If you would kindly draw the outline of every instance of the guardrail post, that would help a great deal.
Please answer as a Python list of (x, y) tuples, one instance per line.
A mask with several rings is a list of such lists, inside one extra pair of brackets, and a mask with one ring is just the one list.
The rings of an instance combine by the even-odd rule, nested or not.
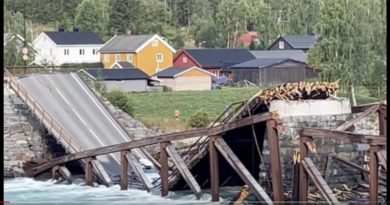
[(169, 170), (168, 161), (168, 156), (165, 148), (168, 146), (168, 142), (164, 142), (160, 143), (160, 163), (161, 167), (160, 171), (161, 183), (161, 194), (163, 197), (168, 195), (169, 191), (169, 183), (168, 179), (169, 175), (168, 170)]
[(216, 148), (214, 144), (218, 136), (210, 136), (209, 139), (209, 150), (210, 170), (211, 190), (212, 200), (211, 198), (212, 202), (218, 202), (219, 200), (219, 181), (218, 158), (218, 154)]
[(93, 181), (92, 164), (93, 158), (89, 157), (90, 158), (87, 158), (85, 173), (85, 184), (89, 186), (93, 186)]
[(121, 167), (120, 184), (121, 190), (127, 190), (128, 188), (128, 161), (126, 156), (128, 153), (128, 151), (121, 151)]

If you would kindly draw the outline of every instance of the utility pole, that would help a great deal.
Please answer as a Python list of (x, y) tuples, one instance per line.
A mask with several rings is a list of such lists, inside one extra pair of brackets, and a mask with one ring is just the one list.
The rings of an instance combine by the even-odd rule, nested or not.
[(24, 62), (24, 74), (28, 73), (27, 72), (27, 61), (29, 58), (27, 54), (28, 54), (27, 41), (26, 36), (27, 38), (26, 27), (26, 4), (24, 0), (24, 10), (23, 14), (24, 30), (24, 47), (22, 49), (23, 58)]

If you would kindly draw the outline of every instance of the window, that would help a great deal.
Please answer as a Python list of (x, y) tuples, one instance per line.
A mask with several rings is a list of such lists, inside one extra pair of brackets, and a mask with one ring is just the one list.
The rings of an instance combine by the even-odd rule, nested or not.
[(84, 49), (80, 49), (79, 52), (80, 55), (84, 55), (85, 54), (85, 50)]
[(152, 46), (156, 47), (157, 45), (158, 47), (158, 39), (154, 39), (152, 42)]
[(279, 43), (279, 49), (284, 49), (284, 43), (285, 42), (281, 41)]
[(104, 54), (104, 60), (105, 62), (109, 62), (109, 54)]
[(130, 54), (127, 55), (127, 60), (128, 62), (132, 62), (132, 55)]
[(64, 49), (64, 55), (69, 55), (69, 49)]
[(93, 49), (92, 51), (93, 55), (97, 55), (97, 49)]
[(116, 62), (120, 61), (120, 54), (116, 54), (115, 57), (115, 61), (118, 61)]
[(163, 60), (163, 54), (162, 53), (158, 53), (156, 56), (157, 63), (158, 62), (162, 62)]
[(187, 63), (187, 57), (184, 56), (182, 59), (183, 64), (184, 63)]

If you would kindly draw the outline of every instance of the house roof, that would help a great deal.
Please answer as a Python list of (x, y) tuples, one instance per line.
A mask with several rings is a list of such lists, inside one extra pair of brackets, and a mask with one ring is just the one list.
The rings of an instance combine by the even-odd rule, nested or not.
[(250, 52), (248, 49), (236, 49), (216, 48), (218, 49), (212, 48), (214, 49), (185, 49), (184, 51), (200, 64), (199, 66), (203, 68), (217, 68), (222, 67), (225, 65), (231, 65), (239, 63), (250, 60), (255, 59), (255, 58)]
[(44, 32), (52, 41), (58, 45), (76, 45), (97, 44), (102, 44), (104, 43), (101, 39), (96, 33), (92, 32)]
[(117, 62), (113, 65), (115, 66), (116, 65), (121, 68), (135, 68), (135, 67), (132, 63), (128, 62)]
[(100, 78), (104, 80), (130, 80), (143, 79), (147, 80), (151, 77), (147, 75), (147, 74), (140, 70), (136, 68), (128, 69), (108, 69), (97, 68), (93, 69), (87, 69), (86, 72), (87, 72), (96, 79)]
[(264, 68), (277, 64), (287, 61), (293, 61), (299, 63), (305, 63), (288, 58), (258, 58), (260, 59), (255, 59), (231, 66), (230, 69), (239, 69), (258, 68)]
[(106, 51), (123, 52), (134, 52), (138, 49), (137, 48), (141, 46), (151, 38), (154, 36), (152, 35), (119, 35), (114, 37), (105, 44), (99, 51), (108, 52)]
[(249, 51), (257, 58), (288, 58), (299, 61), (307, 63), (307, 54), (301, 50), (256, 50), (252, 51)]
[(213, 76), (215, 75), (211, 73), (200, 68), (196, 67), (183, 68), (181, 67), (169, 67), (171, 68), (167, 68), (153, 75), (156, 76), (159, 78), (174, 78), (189, 71), (193, 69), (196, 69), (209, 75)]
[(292, 48), (297, 49), (308, 49), (314, 46), (314, 44), (317, 40), (317, 37), (314, 35), (287, 35), (279, 38), (273, 43), (269, 47), (269, 48), (273, 46), (279, 39), (282, 39), (286, 41)]
[(156, 39), (163, 44), (174, 53), (177, 51), (172, 47), (172, 46), (168, 44), (168, 42), (156, 34), (154, 35), (121, 35), (112, 37), (99, 51), (100, 52), (137, 52), (143, 49), (150, 42), (155, 39)]

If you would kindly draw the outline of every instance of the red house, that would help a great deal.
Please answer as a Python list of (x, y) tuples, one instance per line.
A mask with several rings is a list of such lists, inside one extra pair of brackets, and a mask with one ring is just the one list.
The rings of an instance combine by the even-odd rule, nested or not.
[(218, 77), (222, 76), (226, 76), (231, 79), (230, 71), (224, 71), (224, 69), (232, 65), (244, 62), (255, 58), (248, 49), (235, 49), (219, 48), (207, 49), (201, 48), (203, 49), (186, 49), (181, 51), (174, 57), (173, 64), (174, 67), (191, 67), (196, 66), (214, 74)]

